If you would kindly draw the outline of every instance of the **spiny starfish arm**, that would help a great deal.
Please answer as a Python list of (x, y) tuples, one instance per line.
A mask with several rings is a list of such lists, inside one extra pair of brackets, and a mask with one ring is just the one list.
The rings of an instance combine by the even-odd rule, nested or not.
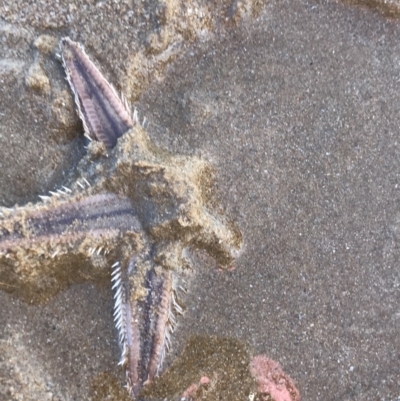
[(118, 333), (121, 355), (119, 364), (125, 367), (129, 392), (137, 398), (142, 388), (150, 383), (161, 371), (165, 356), (170, 347), (170, 337), (176, 325), (176, 315), (184, 313), (182, 307), (177, 299), (175, 281), (172, 273), (158, 268), (144, 269), (140, 266), (143, 261), (136, 254), (127, 265), (118, 262), (113, 265), (112, 279), (115, 303), (114, 310), (114, 317)]
[(94, 280), (107, 274), (106, 268), (117, 258), (127, 259), (134, 253), (146, 247), (147, 243), (131, 202), (128, 198), (109, 193), (72, 197), (68, 199), (27, 206), (10, 211), (0, 219), (0, 275), (9, 281), (11, 292), (18, 292), (25, 300), (42, 302), (72, 282), (79, 282), (84, 277)]
[(72, 41), (70, 38), (66, 37), (61, 40), (62, 57), (68, 81), (75, 98), (76, 105), (85, 130), (86, 135), (93, 139), (103, 142), (109, 148), (114, 147), (121, 136), (132, 127), (134, 123), (130, 115), (130, 111), (126, 103), (122, 101), (115, 90), (89, 58), (80, 44)]

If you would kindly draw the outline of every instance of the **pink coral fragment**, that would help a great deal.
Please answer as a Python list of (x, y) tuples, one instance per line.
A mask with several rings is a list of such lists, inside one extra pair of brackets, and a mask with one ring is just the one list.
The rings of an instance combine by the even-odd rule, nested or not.
[(263, 355), (259, 355), (254, 357), (250, 364), (251, 373), (257, 382), (257, 391), (259, 396), (268, 395), (275, 401), (301, 401), (300, 394), (293, 381), (281, 368), (280, 364), (270, 359)]

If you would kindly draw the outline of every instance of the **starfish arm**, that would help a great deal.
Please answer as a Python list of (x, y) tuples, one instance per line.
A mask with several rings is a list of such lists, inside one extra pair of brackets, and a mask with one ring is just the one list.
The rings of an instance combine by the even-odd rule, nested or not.
[(16, 290), (22, 293), (24, 297), (45, 299), (70, 283), (89, 276), (96, 277), (106, 274), (106, 269), (116, 257), (126, 259), (143, 248), (146, 244), (139, 221), (129, 199), (109, 193), (103, 193), (83, 197), (79, 195), (68, 199), (27, 206), (10, 211), (0, 218), (0, 274), (8, 279)]
[(114, 311), (114, 317), (118, 335), (121, 352), (121, 358), (119, 364), (125, 367), (129, 392), (137, 399), (143, 386), (147, 386), (161, 371), (165, 356), (170, 347), (170, 338), (176, 324), (175, 314), (183, 312), (182, 307), (177, 303), (174, 279), (171, 272), (161, 271), (154, 267), (148, 270), (144, 274), (140, 267), (140, 258), (134, 255), (126, 266), (118, 262), (113, 265), (112, 278), (115, 302)]
[(75, 102), (87, 136), (95, 140), (103, 142), (107, 147), (111, 148), (115, 146), (119, 137), (120, 137), (133, 126), (133, 121), (126, 103), (120, 99), (115, 90), (105, 78), (89, 58), (81, 45), (66, 37), (61, 40), (62, 57), (68, 81), (75, 96)]

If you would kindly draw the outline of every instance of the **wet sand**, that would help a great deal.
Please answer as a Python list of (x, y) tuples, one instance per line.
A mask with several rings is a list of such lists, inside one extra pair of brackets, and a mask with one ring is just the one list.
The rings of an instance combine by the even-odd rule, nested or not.
[[(198, 155), (212, 163), (216, 171), (216, 191), (229, 216), (241, 227), (245, 246), (232, 272), (222, 272), (201, 254), (195, 253), (195, 275), (192, 281), (185, 314), (174, 338), (169, 363), (180, 354), (192, 334), (238, 339), (256, 354), (263, 353), (280, 362), (286, 372), (295, 380), (304, 400), (396, 400), (400, 395), (399, 355), (400, 313), (399, 186), (400, 26), (398, 22), (370, 9), (332, 2), (272, 1), (254, 15), (223, 21), (195, 42), (183, 41), (176, 56), (171, 58), (142, 89), (142, 94), (135, 104), (153, 141), (173, 152)], [(100, 377), (108, 377), (110, 399), (122, 399), (123, 374), (116, 366), (119, 355), (112, 319), (112, 298), (109, 286), (90, 283), (72, 286), (46, 305), (32, 306), (1, 292), (0, 321), (5, 323), (0, 331), (0, 395), (8, 399), (95, 399)], [(68, 127), (79, 127), (62, 80), (62, 70), (51, 57), (31, 46), (40, 29), (32, 23), (33, 34), (15, 45), (21, 57), (31, 50), (31, 58), (6, 82), (16, 94), (24, 92), (29, 104), (42, 110), (54, 110), (54, 99), (65, 99), (70, 115), (49, 134), (54, 114), (48, 114), (48, 119), (38, 119), (39, 129), (31, 118), (19, 124), (12, 107), (2, 110), (2, 144), (8, 143), (11, 127), (23, 135), (15, 140), (21, 153), (12, 160), (16, 148), (2, 147), (0, 160), (9, 160), (1, 180), (0, 193), (5, 204), (35, 200), (36, 193), (51, 188), (47, 172), (60, 163), (45, 157), (43, 169), (24, 156), (28, 150), (37, 155), (52, 151), (64, 166), (53, 180), (58, 183), (75, 162), (68, 162), (79, 133)], [(121, 53), (110, 49), (118, 39), (103, 44), (94, 38), (97, 25), (92, 20), (82, 33), (90, 43), (88, 51), (101, 63), (117, 87), (128, 81), (132, 70), (124, 70), (124, 61), (141, 45), (140, 27), (122, 32)], [(23, 78), (37, 54), (42, 56), (52, 88), (51, 94), (27, 88)], [(78, 24), (54, 26), (60, 36), (71, 29), (78, 33)], [(23, 142), (31, 136), (39, 144), (35, 151)], [(14, 178), (22, 174), (33, 186), (28, 187)], [(136, 41), (131, 48), (123, 42), (131, 35)], [(30, 173), (21, 163), (40, 169)], [(9, 53), (14, 46), (8, 34)], [(59, 150), (66, 148), (66, 162)], [(42, 136), (53, 140), (37, 139), (36, 131)], [(146, 33), (154, 29), (150, 21)], [(99, 8), (91, 12), (106, 13)]]

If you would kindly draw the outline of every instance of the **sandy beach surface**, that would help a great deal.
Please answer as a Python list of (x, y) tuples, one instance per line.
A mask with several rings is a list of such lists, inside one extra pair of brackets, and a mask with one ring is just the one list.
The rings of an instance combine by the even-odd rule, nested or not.
[[(194, 272), (186, 302), (186, 311), (173, 338), (173, 348), (166, 365), (188, 361), (183, 370), (191, 378), (224, 370), (222, 390), (210, 390), (204, 399), (247, 400), (252, 383), (247, 368), (251, 355), (264, 354), (279, 362), (296, 384), (304, 401), (395, 401), (400, 399), (400, 48), (399, 1), (341, 2), (322, 0), (280, 0), (244, 2), (109, 1), (83, 3), (45, 0), (34, 3), (0, 1), (0, 204), (7, 207), (32, 201), (61, 184), (82, 155), (82, 131), (57, 53), (57, 42), (65, 34), (84, 44), (89, 55), (133, 105), (154, 143), (172, 152), (198, 156), (210, 162), (216, 173), (215, 193), (228, 216), (240, 227), (244, 241), (243, 250), (230, 271), (222, 271), (199, 252), (193, 252)], [(112, 319), (112, 292), (107, 282), (86, 281), (69, 287), (44, 304), (28, 304), (15, 296), (0, 275), (0, 400), (127, 400), (123, 372), (117, 367), (119, 351)], [(162, 390), (154, 389), (152, 397), (174, 398), (181, 390), (170, 384)], [(217, 356), (196, 365), (204, 351)], [(172, 382), (167, 369), (164, 380)], [(189, 348), (195, 354), (185, 359)]]

